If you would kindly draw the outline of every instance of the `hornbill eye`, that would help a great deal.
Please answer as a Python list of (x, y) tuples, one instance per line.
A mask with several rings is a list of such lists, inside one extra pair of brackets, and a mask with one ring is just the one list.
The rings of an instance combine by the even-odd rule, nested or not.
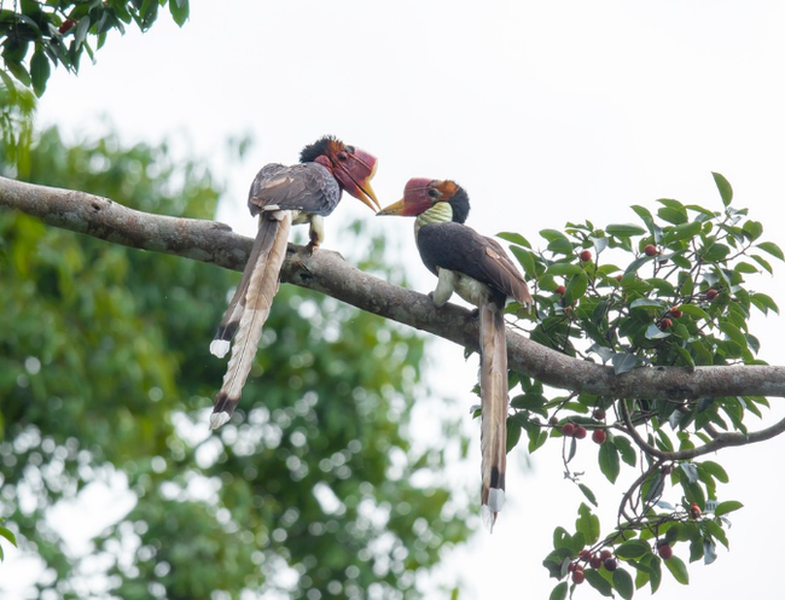
[(337, 157), (340, 161), (344, 162), (349, 159), (346, 152), (341, 152), (337, 154)]
[(436, 198), (440, 196), (439, 191), (433, 188), (430, 188), (427, 193), (428, 193), (429, 197), (434, 198)]

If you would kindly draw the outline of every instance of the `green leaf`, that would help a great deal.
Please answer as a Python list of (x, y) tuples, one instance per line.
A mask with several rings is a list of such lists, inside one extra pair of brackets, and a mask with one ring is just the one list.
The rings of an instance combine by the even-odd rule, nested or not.
[(567, 596), (568, 586), (568, 581), (562, 581), (554, 587), (549, 597), (549, 600), (565, 600)]
[(620, 471), (620, 464), (618, 451), (614, 445), (606, 443), (601, 445), (598, 458), (600, 468), (602, 472), (611, 483), (615, 483)]
[(629, 540), (618, 546), (615, 550), (616, 555), (620, 558), (627, 559), (637, 559), (647, 554), (651, 553), (651, 547), (649, 543), (642, 540), (636, 539), (634, 540)]
[(657, 339), (661, 339), (669, 337), (671, 335), (670, 332), (664, 331), (659, 328), (657, 324), (651, 323), (647, 328), (645, 333), (645, 337), (652, 340)]
[(750, 300), (754, 305), (760, 309), (765, 313), (767, 308), (771, 310), (778, 314), (779, 314), (779, 310), (778, 306), (771, 297), (765, 294), (761, 293), (754, 293), (750, 295)]
[(613, 590), (610, 583), (602, 576), (598, 570), (592, 569), (585, 570), (586, 581), (601, 594), (607, 597), (613, 597)]
[(514, 232), (508, 232), (506, 231), (497, 233), (496, 237), (503, 239), (513, 244), (531, 249), (531, 245), (525, 237), (518, 233)]
[(686, 565), (679, 557), (675, 555), (664, 561), (666, 566), (676, 580), (678, 582), (684, 585), (689, 585), (689, 576)]
[(534, 256), (532, 252), (519, 246), (514, 245), (510, 246), (510, 250), (524, 269), (524, 272), (528, 278), (533, 278), (537, 277)]
[(653, 217), (650, 211), (646, 208), (642, 206), (638, 205), (632, 205), (631, 207), (634, 212), (638, 215), (647, 227), (648, 231), (653, 234), (655, 229)]
[(748, 346), (747, 340), (745, 336), (738, 327), (726, 320), (721, 320), (718, 325), (720, 330), (730, 339), (740, 346), (742, 349), (746, 349)]
[(597, 507), (598, 505), (596, 497), (590, 488), (582, 483), (577, 485), (581, 491), (591, 504)]
[(632, 577), (630, 575), (626, 570), (617, 567), (617, 570), (613, 571), (612, 580), (614, 587), (625, 600), (629, 600), (632, 598), (634, 589)]
[(573, 263), (567, 262), (556, 262), (547, 267), (545, 274), (551, 276), (571, 276), (582, 272), (583, 270), (581, 267)]
[(521, 435), (521, 426), (519, 420), (513, 417), (509, 417), (507, 420), (506, 452), (508, 453), (517, 445)]
[(48, 58), (41, 47), (38, 47), (35, 52), (31, 60), (31, 65), (30, 72), (34, 91), (37, 97), (41, 97), (45, 90), (48, 79), (50, 75), (50, 66)]
[(665, 221), (666, 221), (675, 225), (680, 225), (688, 222), (686, 211), (667, 207), (662, 207), (657, 212), (658, 216)]
[(630, 441), (626, 437), (614, 435), (611, 439), (612, 442), (619, 452), (622, 460), (627, 464), (634, 467), (637, 461), (637, 454)]
[(576, 520), (576, 531), (583, 534), (586, 544), (592, 545), (599, 539), (600, 531), (600, 522), (598, 516), (592, 513), (590, 508), (585, 503), (581, 503), (579, 510), (579, 516)]
[(721, 465), (715, 462), (711, 461), (705, 461), (699, 464), (699, 469), (704, 470), (718, 480), (723, 483), (728, 483), (729, 479), (727, 473)]
[(631, 224), (610, 224), (605, 229), (606, 233), (613, 236), (623, 238), (627, 238), (638, 235), (642, 235), (646, 233), (645, 229), (639, 226)]
[(615, 375), (620, 375), (633, 369), (639, 364), (637, 356), (633, 354), (624, 352), (625, 353), (618, 353), (614, 354), (611, 360), (614, 370)]
[(712, 172), (715, 183), (719, 191), (724, 206), (729, 206), (733, 196), (733, 191), (731, 185), (724, 176), (716, 172)]
[(566, 305), (570, 305), (578, 299), (582, 298), (588, 287), (588, 281), (586, 273), (582, 270), (570, 278), (566, 286), (566, 290), (564, 296), (564, 302)]
[(9, 542), (15, 546), (17, 546), (17, 541), (14, 533), (4, 526), (0, 526), (0, 536), (6, 538)]
[(696, 221), (687, 222), (679, 224), (672, 228), (669, 228), (663, 235), (661, 242), (664, 245), (677, 241), (694, 237), (698, 233), (700, 232), (702, 226), (700, 222)]
[(785, 260), (785, 255), (784, 257), (783, 252), (778, 245), (772, 242), (763, 242), (756, 245), (756, 247), (781, 260)]
[(169, 3), (170, 12), (174, 20), (178, 26), (182, 27), (189, 16), (189, 0), (170, 0)]
[(743, 507), (742, 503), (738, 501), (734, 501), (725, 501), (718, 504), (713, 512), (717, 516), (723, 515), (734, 511), (739, 509)]

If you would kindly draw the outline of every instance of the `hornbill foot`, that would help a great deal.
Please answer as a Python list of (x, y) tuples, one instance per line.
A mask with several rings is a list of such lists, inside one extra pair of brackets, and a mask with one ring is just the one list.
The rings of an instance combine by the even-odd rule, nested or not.
[(308, 256), (312, 256), (317, 249), (319, 248), (320, 244), (318, 241), (311, 240), (305, 247), (305, 254)]

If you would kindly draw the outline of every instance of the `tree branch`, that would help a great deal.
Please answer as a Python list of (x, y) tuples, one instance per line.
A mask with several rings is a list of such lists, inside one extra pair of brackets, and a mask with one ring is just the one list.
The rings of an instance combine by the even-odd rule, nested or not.
[[(251, 239), (233, 233), (229, 227), (217, 222), (155, 215), (130, 209), (108, 199), (82, 192), (34, 185), (0, 177), (0, 205), (40, 218), (44, 223), (130, 247), (172, 254), (240, 271), (244, 268), (252, 243)], [(616, 398), (634, 398), (679, 400), (708, 396), (785, 396), (785, 367), (748, 365), (697, 367), (693, 369), (676, 367), (638, 368), (618, 376), (608, 367), (566, 356), (508, 330), (507, 336), (510, 368), (554, 387)], [(281, 275), (282, 281), (325, 293), (361, 309), (431, 333), (465, 347), (477, 350), (479, 335), (477, 321), (469, 310), (452, 304), (436, 310), (428, 296), (398, 287), (348, 265), (339, 254), (322, 248), (311, 257), (291, 244)], [(723, 438), (723, 445), (733, 445), (729, 438)]]

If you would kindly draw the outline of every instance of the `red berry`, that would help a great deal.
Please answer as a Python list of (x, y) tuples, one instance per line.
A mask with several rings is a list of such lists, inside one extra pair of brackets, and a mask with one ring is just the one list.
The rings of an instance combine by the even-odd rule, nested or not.
[(592, 439), (595, 443), (600, 444), (604, 443), (607, 438), (606, 432), (601, 429), (595, 429), (592, 434)]
[(595, 408), (592, 414), (593, 418), (597, 419), (598, 420), (604, 420), (606, 415), (605, 411), (601, 409), (597, 408), (596, 410)]
[(564, 285), (559, 285), (554, 291), (555, 294), (564, 295), (566, 291), (566, 289)]
[(567, 571), (571, 573), (572, 572), (576, 569), (577, 565), (575, 562), (570, 562), (567, 567)]
[(699, 506), (695, 503), (692, 503), (690, 507), (690, 515), (692, 519), (698, 519), (701, 515), (701, 510)]
[(549, 424), (552, 426), (554, 426), (558, 424), (558, 420), (557, 417), (553, 416), (549, 419)]
[(582, 568), (579, 566), (572, 572), (572, 579), (573, 583), (578, 584), (582, 584), (585, 580), (585, 574)]
[(644, 247), (644, 254), (647, 256), (652, 257), (658, 254), (658, 250), (653, 244), (649, 244)]
[(674, 318), (679, 318), (683, 316), (683, 311), (677, 306), (673, 307), (669, 310), (670, 315)]
[(588, 262), (592, 260), (592, 253), (588, 250), (584, 250), (580, 253), (579, 257), (582, 262)]
[(589, 560), (592, 556), (592, 554), (589, 550), (584, 548), (579, 553), (579, 559), (585, 561)]
[(75, 26), (75, 22), (71, 19), (66, 19), (58, 28), (59, 33), (62, 35), (66, 33)]
[(666, 560), (673, 556), (673, 549), (667, 542), (663, 542), (658, 545), (657, 550), (660, 557)]
[(715, 299), (718, 295), (718, 291), (712, 288), (711, 288), (706, 291), (706, 296), (707, 300), (711, 300)]
[(603, 562), (599, 555), (595, 554), (591, 558), (589, 562), (590, 566), (595, 569), (599, 569)]
[(587, 432), (586, 428), (581, 425), (579, 425), (575, 427), (574, 435), (576, 439), (583, 439), (587, 436)]
[(664, 331), (665, 330), (673, 326), (673, 323), (671, 319), (667, 317), (661, 319), (658, 325), (659, 329)]
[(622, 274), (618, 274), (616, 277), (616, 281), (620, 283), (623, 277), (623, 275)]
[(613, 555), (611, 551), (607, 549), (605, 549), (600, 552), (600, 556), (603, 561), (607, 560), (607, 559), (612, 557)]
[(576, 428), (574, 424), (567, 422), (569, 423), (565, 423), (562, 427), (562, 433), (564, 436), (571, 437), (576, 434)]
[(615, 571), (617, 567), (617, 563), (616, 559), (611, 557), (606, 559), (603, 564), (605, 568), (609, 571)]

